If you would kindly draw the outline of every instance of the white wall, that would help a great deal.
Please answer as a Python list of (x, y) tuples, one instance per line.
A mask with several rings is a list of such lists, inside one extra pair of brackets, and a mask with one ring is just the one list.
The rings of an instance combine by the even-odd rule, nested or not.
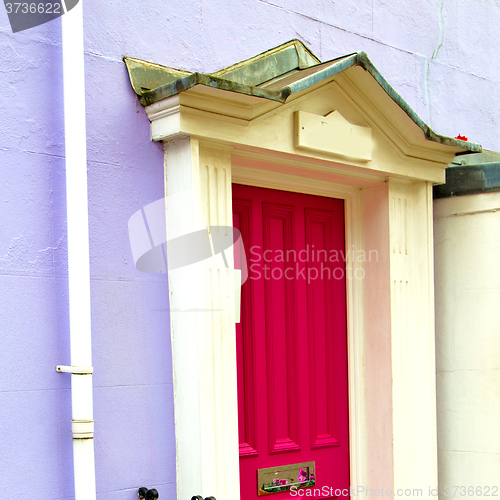
[[(444, 498), (444, 486), (491, 486), (500, 484), (500, 234), (500, 193), (488, 193), (434, 200), (436, 336), (439, 482), (440, 497)], [(467, 497), (473, 492), (467, 489)]]

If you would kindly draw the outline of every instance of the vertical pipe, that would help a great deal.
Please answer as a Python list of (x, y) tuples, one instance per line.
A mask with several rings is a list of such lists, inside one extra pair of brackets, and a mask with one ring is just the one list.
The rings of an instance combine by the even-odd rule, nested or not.
[[(75, 367), (92, 365), (91, 349), (90, 282), (89, 259), (88, 210), (85, 110), (84, 61), (83, 25), (82, 0), (71, 11), (62, 16), (62, 31), (65, 143), (68, 250), (69, 306), (71, 365)], [(92, 374), (71, 374), (73, 447), (75, 492), (75, 500), (96, 500), (93, 429)]]

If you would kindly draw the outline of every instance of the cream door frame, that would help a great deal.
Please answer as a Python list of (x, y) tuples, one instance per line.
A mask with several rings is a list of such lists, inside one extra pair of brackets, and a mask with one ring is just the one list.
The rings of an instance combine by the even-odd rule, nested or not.
[(362, 249), (361, 198), (361, 191), (353, 187), (335, 183), (327, 183), (312, 179), (306, 180), (302, 177), (284, 174), (277, 175), (270, 171), (232, 166), (232, 183), (241, 184), (340, 199), (344, 200), (345, 238), (346, 249), (351, 249), (346, 258), (346, 269), (351, 270), (351, 279), (346, 280), (348, 357), (349, 417), (350, 479), (352, 485), (366, 485), (366, 453), (364, 387), (363, 363), (364, 357), (362, 300), (363, 296), (362, 279), (356, 279), (357, 272), (361, 277), (360, 271), (364, 271), (362, 263), (356, 261), (353, 257)]
[[(238, 441), (237, 435), (238, 421), (236, 390), (236, 355), (233, 314), (171, 312), (171, 331), (173, 352), (178, 494), (179, 499), (199, 494), (219, 498), (239, 498)], [(346, 267), (356, 276), (363, 271), (363, 264), (353, 258), (362, 247), (361, 202), (361, 191), (355, 187), (252, 168), (231, 166), (231, 149), (191, 138), (176, 138), (165, 143), (166, 158), (167, 236), (172, 233), (172, 226), (182, 220), (186, 223), (186, 214), (175, 213), (176, 207), (168, 207), (168, 196), (179, 190), (192, 189), (199, 194), (199, 201), (209, 225), (226, 225), (232, 219), (230, 186), (232, 182), (343, 199), (345, 204), (346, 248), (352, 250), (347, 254)], [(352, 484), (366, 484), (366, 448), (365, 431), (363, 351), (363, 279), (347, 280), (350, 453), (350, 470)], [(196, 283), (197, 292), (213, 294), (218, 285), (212, 283), (214, 290), (208, 291), (202, 278), (192, 268), (181, 275), (169, 277), (171, 309), (175, 309), (175, 294), (193, 293), (192, 285)], [(196, 405), (182, 399), (185, 393), (193, 395)], [(226, 290), (229, 305), (234, 299), (229, 285)], [(208, 368), (194, 373), (193, 364)], [(193, 436), (193, 429), (199, 429), (199, 436)], [(197, 354), (192, 352), (195, 345), (199, 345)], [(220, 349), (224, 349), (224, 360), (220, 354)], [(231, 330), (231, 335), (220, 334)], [(378, 184), (387, 185), (382, 179)], [(222, 416), (219, 408), (225, 408)]]
[[(178, 234), (181, 225), (191, 226), (191, 211), (182, 211), (167, 202), (170, 195), (189, 189), (200, 206), (207, 226), (232, 225), (231, 182), (345, 199), (346, 247), (354, 251), (348, 254), (347, 267), (364, 274), (364, 279), (347, 282), (350, 453), (351, 485), (362, 499), (367, 489), (437, 488), (437, 461), (434, 338), (432, 242), (432, 183), (444, 179), (444, 169), (455, 152), (422, 139), (419, 147), (423, 156), (406, 156), (385, 132), (386, 123), (371, 111), (369, 99), (343, 99), (349, 84), (338, 78), (344, 86), (341, 90), (335, 81), (250, 122), (228, 116), (218, 93), (213, 105), (220, 106), (221, 113), (196, 109), (197, 101), (191, 101), (192, 94), (174, 96), (146, 107), (154, 140), (164, 141), (167, 239)], [(214, 496), (219, 500), (239, 500), (238, 431), (236, 380), (236, 356), (233, 313), (234, 287), (231, 273), (217, 263), (207, 270), (191, 266), (169, 277), (177, 462), (177, 498), (185, 500), (194, 495)], [(344, 103), (343, 113), (374, 128), (373, 160), (364, 163), (315, 152), (294, 150), (293, 114), (301, 110), (323, 115), (334, 102)], [(175, 313), (178, 299), (191, 294), (206, 299), (220, 295), (228, 306), (225, 311)], [(361, 251), (377, 251), (377, 262), (353, 259)], [(405, 125), (412, 134), (420, 134), (398, 114), (398, 127)], [(255, 102), (244, 97), (237, 105), (243, 109)], [(228, 91), (232, 106), (241, 98)], [(214, 96), (202, 95), (204, 104)], [(426, 489), (418, 498), (429, 496)]]

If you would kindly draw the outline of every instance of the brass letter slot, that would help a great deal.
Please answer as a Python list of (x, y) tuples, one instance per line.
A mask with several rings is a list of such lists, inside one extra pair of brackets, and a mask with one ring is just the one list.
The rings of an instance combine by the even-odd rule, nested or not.
[(315, 485), (315, 461), (279, 466), (257, 470), (257, 487), (259, 496), (274, 493), (286, 491), (292, 489), (303, 488)]

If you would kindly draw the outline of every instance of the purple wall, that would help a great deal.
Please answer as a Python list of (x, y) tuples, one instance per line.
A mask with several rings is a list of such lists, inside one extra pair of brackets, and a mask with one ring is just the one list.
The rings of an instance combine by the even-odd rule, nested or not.
[[(12, 34), (2, 5), (0, 43), (2, 100), (0, 145), (3, 161), (0, 188), (0, 293), (2, 301), (2, 333), (0, 337), (0, 485), (23, 488), (27, 499), (62, 499), (74, 496), (72, 462), (70, 375), (55, 373), (55, 364), (69, 364), (64, 151), (60, 19), (19, 34)], [(167, 282), (165, 275), (148, 275), (135, 270), (128, 241), (128, 218), (139, 208), (163, 196), (163, 147), (150, 141), (148, 120), (130, 87), (120, 48), (102, 57), (98, 48), (90, 46), (86, 58), (88, 161), (94, 384), (95, 443), (98, 497), (102, 499), (133, 499), (139, 486), (157, 487), (162, 499), (175, 497), (175, 447)], [(98, 11), (85, 13), (87, 32), (101, 24)], [(107, 46), (105, 30), (99, 41)]]
[[(122, 56), (128, 55), (184, 69), (209, 72), (254, 55), (293, 38), (300, 38), (323, 60), (364, 49), (381, 72), (424, 120), (440, 134), (455, 136), (461, 134), (489, 149), (500, 150), (500, 137), (495, 126), (500, 112), (498, 31), (500, 7), (486, 1), (447, 0), (440, 11), (440, 1), (374, 0), (340, 1), (259, 0), (158, 3), (143, 1), (84, 0), (86, 73), (94, 379), (95, 442), (98, 496), (102, 499), (134, 499), (138, 486), (158, 487), (161, 499), (175, 497), (175, 450), (167, 283), (164, 275), (146, 275), (135, 270), (128, 243), (127, 220), (137, 209), (163, 196), (163, 156), (161, 146), (149, 141), (149, 123), (130, 86)], [(69, 364), (63, 126), (60, 19), (15, 35), (11, 32), (4, 6), (0, 6), (0, 147), (2, 162), (0, 189), (0, 290), (2, 316), (0, 342), (0, 485), (23, 486), (26, 498), (59, 500), (73, 496), (69, 376), (55, 373), (55, 364)]]

